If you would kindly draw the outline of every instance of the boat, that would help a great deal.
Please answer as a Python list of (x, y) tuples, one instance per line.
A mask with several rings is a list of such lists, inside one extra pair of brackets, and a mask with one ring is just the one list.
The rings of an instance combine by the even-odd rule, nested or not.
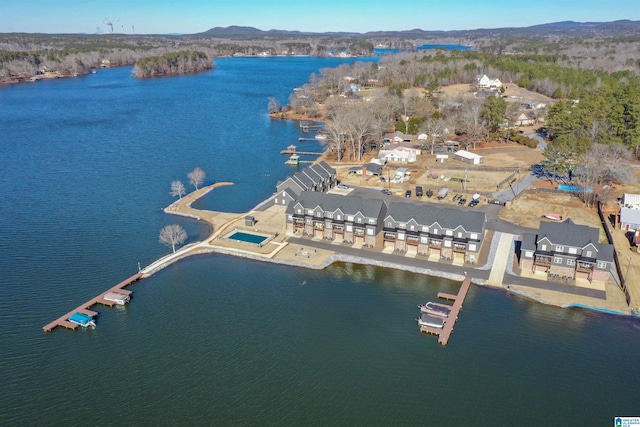
[(425, 304), (418, 306), (422, 313), (430, 314), (442, 317), (448, 317), (451, 312), (450, 309), (441, 305), (434, 304), (433, 302), (428, 302)]
[(476, 193), (472, 196), (472, 200), (479, 200), (481, 197), (482, 196), (478, 193)]
[(449, 189), (445, 187), (438, 192), (438, 199), (444, 199), (447, 195), (449, 191)]
[(115, 292), (107, 292), (103, 297), (104, 300), (108, 301), (113, 302), (118, 305), (124, 305), (130, 301), (130, 297), (131, 296), (122, 294)]
[(327, 138), (327, 136), (325, 134), (319, 133), (315, 135), (315, 139), (320, 140), (326, 140)]
[(285, 163), (285, 164), (290, 165), (297, 165), (300, 163), (300, 159), (299, 155), (295, 154), (292, 154), (289, 158)]
[(416, 319), (419, 326), (425, 326), (435, 328), (443, 328), (444, 324), (444, 318), (440, 317), (433, 316), (425, 313), (422, 313), (420, 317)]
[(77, 312), (68, 318), (68, 321), (83, 327), (96, 327), (95, 321), (92, 316), (83, 313)]
[(553, 213), (547, 213), (543, 214), (544, 219), (545, 218), (548, 219), (555, 221), (561, 221), (563, 217), (560, 215)]

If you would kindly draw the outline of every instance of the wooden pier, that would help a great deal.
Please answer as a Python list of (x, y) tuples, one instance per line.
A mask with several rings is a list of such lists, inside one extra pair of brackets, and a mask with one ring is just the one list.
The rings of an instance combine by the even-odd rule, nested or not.
[(460, 289), (457, 295), (454, 295), (442, 292), (438, 293), (438, 297), (444, 299), (454, 301), (452, 306), (441, 304), (437, 304), (451, 309), (449, 316), (445, 320), (443, 328), (442, 329), (425, 326), (420, 326), (420, 331), (426, 333), (437, 335), (439, 337), (438, 342), (443, 345), (446, 345), (452, 332), (459, 313), (470, 286), (471, 282), (471, 277), (466, 277), (463, 281)]
[(48, 332), (59, 326), (74, 330), (78, 327), (78, 325), (68, 321), (69, 317), (75, 313), (79, 312), (91, 316), (98, 316), (97, 312), (90, 310), (91, 307), (97, 304), (100, 304), (108, 306), (113, 306), (115, 302), (105, 300), (104, 297), (107, 293), (112, 292), (118, 293), (124, 295), (131, 295), (131, 291), (124, 288), (139, 280), (142, 276), (142, 272), (139, 272), (104, 292), (54, 321), (44, 326), (43, 331)]

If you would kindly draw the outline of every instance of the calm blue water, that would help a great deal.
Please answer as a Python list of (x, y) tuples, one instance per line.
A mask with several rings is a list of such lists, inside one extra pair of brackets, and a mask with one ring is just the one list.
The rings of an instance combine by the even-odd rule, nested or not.
[[(399, 271), (341, 264), (319, 272), (215, 255), (186, 259), (133, 286), (133, 302), (123, 309), (101, 309), (96, 330), (42, 332), (42, 326), (130, 275), (168, 251), (157, 239), (161, 227), (180, 222), (194, 242), (209, 231), (199, 223), (166, 215), (160, 210), (171, 202), (170, 183), (199, 165), (208, 175), (206, 182), (233, 181), (237, 185), (214, 190), (196, 206), (244, 213), (272, 193), (277, 182), (293, 172), (278, 152), (304, 135), (295, 123), (270, 120), (265, 114), (269, 95), (285, 101), (291, 89), (304, 83), (311, 73), (346, 61), (335, 59), (300, 58), (218, 58), (216, 70), (201, 75), (142, 81), (130, 78), (131, 68), (100, 70), (97, 75), (0, 88), (0, 269), (0, 425), (434, 425), (610, 425), (614, 415), (638, 415), (640, 328), (637, 321), (576, 308), (564, 310), (532, 303), (489, 289), (472, 287), (448, 347), (439, 346), (436, 339), (416, 332), (417, 304), (435, 299), (439, 291), (456, 292), (458, 284)], [(316, 142), (304, 142), (304, 147), (320, 149)]]

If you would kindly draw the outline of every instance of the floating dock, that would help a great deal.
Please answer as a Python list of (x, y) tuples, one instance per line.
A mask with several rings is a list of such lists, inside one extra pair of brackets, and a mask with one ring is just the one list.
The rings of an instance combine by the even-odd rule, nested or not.
[(67, 320), (75, 313), (78, 312), (91, 316), (98, 316), (97, 312), (90, 310), (91, 307), (97, 304), (112, 306), (117, 302), (105, 300), (104, 296), (111, 292), (129, 296), (132, 292), (124, 288), (135, 282), (141, 278), (143, 273), (139, 272), (104, 292), (54, 321), (44, 326), (43, 331), (48, 332), (59, 326), (74, 330), (79, 326)]
[(437, 304), (449, 308), (451, 311), (449, 315), (445, 320), (443, 328), (436, 328), (425, 326), (420, 326), (420, 331), (426, 333), (437, 335), (439, 337), (438, 342), (442, 345), (446, 345), (452, 332), (459, 313), (470, 286), (471, 282), (471, 277), (466, 277), (463, 281), (460, 289), (457, 295), (454, 295), (442, 292), (438, 293), (438, 297), (444, 299), (454, 301), (452, 306), (441, 304)]

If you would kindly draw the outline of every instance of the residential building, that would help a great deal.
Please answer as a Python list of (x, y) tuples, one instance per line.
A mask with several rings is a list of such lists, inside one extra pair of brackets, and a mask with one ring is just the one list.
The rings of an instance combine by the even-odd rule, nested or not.
[(287, 231), (308, 237), (374, 246), (378, 243), (394, 251), (403, 252), (472, 264), (476, 263), (484, 235), (484, 229), (486, 218), (483, 212), (440, 207), (431, 205), (393, 202), (388, 205), (380, 199), (364, 198), (306, 191), (302, 193), (286, 209), (286, 225)]
[(286, 206), (299, 195), (304, 191), (310, 191), (325, 192), (334, 187), (337, 183), (337, 175), (336, 170), (330, 167), (326, 162), (322, 161), (296, 173), (292, 176), (281, 182), (277, 186), (277, 190), (275, 196), (275, 204), (279, 205)]
[(523, 112), (519, 113), (514, 122), (514, 126), (528, 126), (533, 125), (537, 123), (537, 119), (534, 114), (527, 112)]
[(520, 252), (520, 265), (523, 270), (546, 273), (549, 278), (562, 278), (566, 280), (573, 280), (577, 278), (600, 281), (606, 281), (609, 276), (613, 261), (613, 245), (599, 243), (599, 229), (575, 224), (570, 218), (562, 222), (542, 222), (537, 234), (523, 234)]
[(627, 231), (640, 230), (640, 209), (623, 207), (620, 211), (620, 218), (619, 220), (620, 228)]
[(485, 89), (496, 90), (498, 89), (503, 85), (499, 79), (491, 79), (485, 75), (480, 75), (476, 76), (476, 80), (475, 85), (480, 89)]
[(354, 166), (349, 169), (349, 173), (352, 174), (367, 176), (379, 176), (382, 171), (383, 165), (376, 163), (368, 163), (361, 166)]
[(636, 209), (640, 209), (640, 194), (624, 193), (621, 199), (621, 206), (627, 208)]
[(374, 246), (382, 227), (383, 219), (388, 208), (383, 201), (379, 199), (364, 198), (308, 191), (304, 191), (288, 206), (285, 214), (287, 231), (294, 233), (300, 233), (304, 236), (334, 241), (361, 244), (368, 246)]
[(384, 220), (383, 231), (383, 247), (403, 252), (413, 251), (420, 255), (474, 264), (477, 262), (480, 249), (483, 240), (486, 217), (483, 212), (441, 207), (428, 204), (415, 204), (400, 202), (391, 202)]
[(416, 162), (417, 158), (416, 152), (409, 150), (394, 149), (392, 150), (380, 150), (378, 156), (379, 160), (384, 163), (388, 162), (397, 163), (412, 163)]

